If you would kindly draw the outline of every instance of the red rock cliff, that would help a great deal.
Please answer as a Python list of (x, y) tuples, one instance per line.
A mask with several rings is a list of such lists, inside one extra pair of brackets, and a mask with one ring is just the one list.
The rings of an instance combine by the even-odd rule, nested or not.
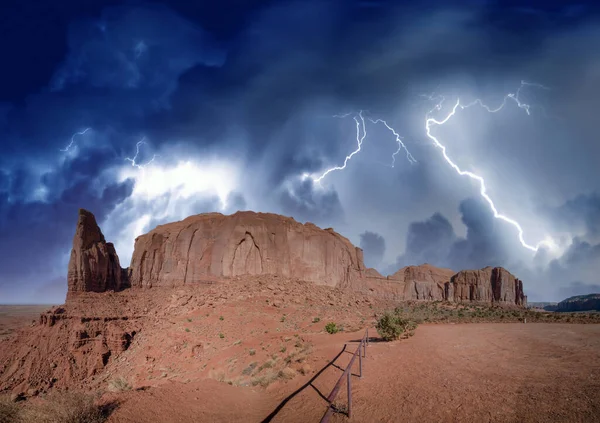
[(112, 243), (107, 243), (97, 223), (93, 214), (83, 209), (79, 209), (79, 216), (68, 268), (68, 292), (102, 292), (110, 290), (119, 290), (127, 286), (125, 272), (121, 269), (118, 257)]
[(355, 247), (348, 240), (331, 229), (323, 230), (310, 223), (302, 224), (291, 218), (268, 213), (238, 212), (228, 217), (218, 213), (203, 214), (189, 217), (182, 221), (159, 226), (150, 232), (136, 239), (130, 270), (130, 280), (132, 287), (174, 286), (200, 282), (206, 279), (244, 275), (274, 274), (311, 281), (317, 284), (342, 287), (351, 285), (352, 281), (362, 278), (361, 273), (364, 269), (362, 250)]
[(524, 294), (522, 282), (503, 268), (499, 267), (494, 268), (489, 267), (479, 270), (463, 270), (452, 276), (451, 280), (445, 284), (445, 298), (449, 301), (462, 302), (466, 301), (483, 302), (522, 306), (526, 306), (527, 302), (527, 298)]

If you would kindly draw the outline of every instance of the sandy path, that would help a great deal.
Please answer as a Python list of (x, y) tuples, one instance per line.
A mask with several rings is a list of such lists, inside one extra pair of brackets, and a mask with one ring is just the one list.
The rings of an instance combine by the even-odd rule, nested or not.
[[(600, 421), (600, 325), (496, 324), (456, 325), (421, 326), (412, 339), (394, 343), (373, 343), (369, 350), (370, 359), (365, 362), (365, 378), (353, 386), (353, 422), (590, 422)], [(341, 415), (331, 421), (349, 421)]]

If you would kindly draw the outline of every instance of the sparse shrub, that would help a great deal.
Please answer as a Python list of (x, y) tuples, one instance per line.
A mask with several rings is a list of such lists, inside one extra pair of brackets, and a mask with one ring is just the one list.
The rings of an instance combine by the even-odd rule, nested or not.
[(187, 319), (188, 322), (192, 322), (192, 319), (190, 318)]
[(29, 421), (39, 423), (99, 423), (104, 422), (106, 418), (103, 413), (101, 407), (95, 404), (94, 397), (83, 393), (70, 393), (65, 393), (50, 395), (45, 402), (36, 407), (27, 410), (24, 421)]
[(312, 322), (315, 323), (316, 323), (320, 322), (320, 318), (319, 317), (315, 317)]
[(338, 332), (339, 330), (335, 322), (330, 322), (325, 326), (325, 330), (330, 334), (334, 334)]
[(112, 392), (119, 392), (128, 391), (132, 389), (131, 385), (130, 385), (124, 377), (119, 377), (112, 379), (108, 384), (108, 390)]
[(377, 322), (376, 329), (379, 334), (384, 340), (389, 341), (398, 339), (403, 332), (405, 328), (399, 322), (400, 318), (397, 314), (393, 314), (386, 312), (381, 316)]
[(259, 372), (263, 370), (268, 368), (272, 368), (274, 366), (275, 362), (274, 360), (266, 360), (259, 368)]
[(243, 375), (250, 375), (256, 367), (258, 363), (257, 362), (253, 362), (249, 364), (242, 372)]
[(225, 319), (223, 318), (225, 317), (221, 316), (220, 315), (219, 320), (223, 321)]
[(286, 316), (282, 316), (280, 320), (280, 322), (285, 322), (286, 318)]
[(287, 367), (286, 367), (278, 372), (278, 377), (287, 380), (292, 379), (296, 376), (297, 372), (294, 369)]
[(286, 352), (286, 347), (284, 346), (282, 346), (280, 350), (281, 354), (282, 353)]
[(252, 356), (254, 356), (256, 353), (255, 349), (250, 349), (249, 351), (249, 355)]
[(405, 332), (412, 332), (416, 329), (417, 325), (414, 321), (402, 317), (397, 313), (393, 313), (386, 312), (378, 319), (376, 327), (377, 331), (382, 338), (387, 341), (396, 340)]
[(185, 328), (185, 329), (186, 332), (190, 332), (190, 329), (189, 328)]
[(219, 333), (219, 337), (222, 339), (226, 338), (224, 337), (226, 336), (222, 333)]
[(21, 410), (18, 404), (14, 403), (8, 396), (2, 396), (0, 399), (0, 423), (10, 423), (19, 421), (20, 412)]

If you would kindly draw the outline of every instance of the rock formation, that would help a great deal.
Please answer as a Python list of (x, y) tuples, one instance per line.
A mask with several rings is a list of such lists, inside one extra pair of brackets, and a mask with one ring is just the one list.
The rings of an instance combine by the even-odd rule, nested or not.
[(126, 274), (121, 267), (113, 244), (106, 242), (93, 214), (80, 208), (78, 221), (69, 263), (67, 276), (69, 292), (104, 292), (110, 290), (120, 290), (127, 286)]
[(470, 301), (473, 302), (482, 302), (523, 306), (527, 306), (527, 298), (524, 294), (522, 281), (516, 278), (506, 270), (500, 267), (487, 267), (480, 270), (463, 270), (454, 275), (445, 285), (445, 299), (449, 301), (460, 302)]
[(106, 242), (91, 213), (81, 209), (69, 267), (69, 292), (119, 290), (127, 286), (134, 288), (171, 287), (210, 282), (224, 278), (249, 275), (276, 275), (364, 293), (395, 301), (410, 300), (445, 300), (459, 302), (465, 301), (522, 306), (526, 305), (522, 282), (502, 268), (489, 267), (479, 270), (468, 270), (457, 273), (449, 269), (441, 269), (427, 264), (405, 267), (385, 278), (374, 269), (366, 269), (363, 262), (363, 251), (330, 228), (323, 230), (311, 223), (302, 224), (291, 218), (269, 213), (241, 212), (228, 216), (217, 213), (209, 213), (189, 217), (179, 222), (162, 225), (136, 239), (130, 269), (122, 270), (112, 244)]
[(396, 280), (404, 284), (403, 297), (406, 300), (444, 300), (445, 284), (452, 276), (455, 272), (449, 269), (438, 268), (427, 264), (419, 266), (406, 266), (387, 278), (392, 280)]
[(159, 226), (147, 234), (137, 237), (131, 264), (130, 279), (132, 287), (178, 286), (218, 278), (245, 275), (273, 274), (310, 281), (320, 285), (344, 287), (361, 278), (364, 267), (361, 250), (353, 246), (347, 239), (330, 229), (323, 230), (310, 223), (302, 224), (290, 218), (268, 213), (238, 212), (230, 216), (214, 213), (192, 216), (182, 221)]

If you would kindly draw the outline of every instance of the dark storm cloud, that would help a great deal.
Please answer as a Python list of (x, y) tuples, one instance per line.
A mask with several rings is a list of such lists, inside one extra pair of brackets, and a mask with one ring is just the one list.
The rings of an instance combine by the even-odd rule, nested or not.
[(54, 151), (65, 146), (73, 133), (89, 126), (99, 132), (113, 132), (111, 143), (119, 147), (127, 137), (143, 132), (144, 120), (148, 114), (169, 107), (169, 97), (177, 87), (179, 75), (196, 65), (219, 66), (224, 59), (224, 51), (216, 46), (210, 35), (194, 24), (162, 5), (147, 5), (135, 7), (125, 6), (106, 9), (99, 19), (75, 20), (70, 27), (68, 37), (69, 50), (64, 62), (58, 67), (50, 82), (50, 89), (28, 97), (23, 107), (12, 109), (6, 113), (9, 123), (6, 146), (8, 154), (45, 152), (49, 146)]
[[(497, 98), (528, 77), (553, 86), (546, 111), (549, 116), (559, 115), (565, 127), (559, 128), (558, 119), (530, 123), (531, 127), (511, 123), (504, 132), (492, 126), (471, 146), (453, 143), (451, 152), (465, 164), (498, 176), (489, 183), (495, 194), (505, 186), (531, 191), (533, 207), (548, 209), (548, 204), (562, 204), (570, 193), (598, 191), (596, 119), (600, 94), (594, 52), (598, 50), (597, 4), (583, 1), (578, 8), (537, 4), (514, 7), (495, 2), (422, 2), (405, 5), (390, 1), (374, 2), (335, 0), (317, 1), (244, 2), (239, 8), (219, 2), (174, 2), (173, 7), (184, 15), (157, 4), (93, 9), (97, 12), (71, 18), (68, 32), (50, 38), (67, 39), (66, 54), (50, 74), (45, 63), (45, 88), (27, 92), (14, 104), (1, 103), (0, 209), (1, 251), (18, 244), (26, 253), (10, 256), (15, 268), (37, 259), (22, 244), (44, 228), (52, 228), (49, 250), (68, 251), (73, 228), (67, 207), (89, 207), (100, 219), (121, 204), (125, 224), (150, 211), (152, 226), (167, 220), (168, 195), (138, 209), (128, 201), (132, 182), (116, 183), (101, 171), (131, 155), (137, 141), (146, 135), (151, 148), (168, 153), (175, 142), (201, 155), (207, 150), (257, 166), (251, 179), (261, 182), (260, 199), (245, 193), (229, 198), (228, 209), (246, 208), (248, 204), (269, 204), (270, 209), (329, 226), (346, 214), (372, 209), (374, 218), (399, 216), (410, 223), (405, 252), (398, 263), (430, 262), (454, 268), (504, 264), (508, 259), (504, 237), (515, 235), (509, 225), (499, 226), (487, 207), (472, 199), (461, 203), (460, 212), (468, 233), (459, 239), (449, 221), (459, 200), (474, 194), (431, 150), (423, 135), (423, 115), (432, 106), (417, 95), (439, 89), (449, 95), (463, 92)], [(355, 147), (353, 123), (330, 117), (334, 114), (363, 109), (374, 115), (394, 119), (420, 163), (411, 170), (387, 174), (387, 182), (379, 184), (364, 175), (371, 170), (357, 157), (343, 177), (322, 188), (298, 177), (337, 164)], [(590, 237), (598, 232), (593, 195), (565, 206), (557, 212), (563, 220), (578, 221)], [(594, 242), (586, 238), (553, 265), (566, 276), (581, 258), (591, 270)], [(54, 164), (73, 133), (89, 127), (94, 131), (77, 141), (77, 159)], [(204, 198), (178, 203), (179, 211), (209, 211), (217, 207), (217, 198)], [(480, 122), (463, 121), (453, 139), (461, 139)], [(19, 57), (38, 57), (30, 41), (24, 42)], [(406, 235), (391, 225), (386, 247)], [(376, 136), (363, 146), (367, 156), (382, 145)], [(29, 60), (18, 72), (31, 73), (34, 67)], [(358, 197), (353, 207), (346, 206), (350, 193)], [(220, 10), (218, 19), (210, 19), (212, 8)], [(502, 116), (512, 122), (516, 112)], [(562, 177), (550, 180), (559, 168)], [(39, 164), (55, 169), (40, 171)], [(10, 68), (21, 68), (17, 59)], [(353, 229), (360, 235), (365, 226)]]
[(600, 236), (600, 195), (595, 192), (590, 194), (581, 194), (569, 200), (559, 207), (550, 211), (550, 215), (562, 226), (571, 229), (583, 229), (587, 237), (595, 238)]
[(452, 225), (441, 213), (436, 213), (428, 219), (422, 222), (414, 222), (410, 224), (406, 240), (406, 247), (404, 255), (399, 257), (395, 266), (391, 273), (407, 265), (427, 263), (433, 264), (442, 267), (446, 267), (450, 264), (448, 258), (450, 249), (456, 238)]
[(311, 179), (307, 179), (303, 181), (296, 181), (289, 187), (282, 188), (279, 197), (283, 211), (287, 214), (303, 222), (310, 221), (318, 225), (337, 219), (343, 218), (343, 209), (336, 191), (325, 190), (315, 185)]
[(364, 253), (364, 258), (365, 266), (371, 268), (375, 268), (380, 265), (385, 253), (385, 239), (380, 235), (376, 233), (368, 231), (366, 231), (360, 235), (360, 247)]
[(498, 227), (498, 220), (494, 218), (488, 206), (482, 200), (469, 198), (461, 202), (459, 209), (462, 216), (462, 221), (467, 228), (466, 238), (455, 242), (452, 246), (449, 256), (449, 261), (458, 268), (479, 268), (489, 266), (497, 266), (506, 265), (508, 259), (505, 245)]
[(579, 295), (596, 294), (600, 293), (600, 283), (596, 284), (585, 284), (581, 282), (574, 282), (569, 285), (559, 288), (560, 299), (565, 299), (570, 297)]
[(507, 248), (502, 236), (497, 227), (497, 223), (488, 207), (481, 200), (470, 198), (460, 202), (459, 210), (463, 224), (467, 227), (466, 238), (457, 237), (451, 224), (441, 213), (436, 213), (426, 220), (421, 222), (414, 222), (410, 224), (407, 236), (405, 253), (397, 259), (396, 267), (402, 267), (406, 265), (428, 263), (438, 266), (456, 269), (467, 269), (480, 268), (488, 266), (504, 266), (508, 261)]

